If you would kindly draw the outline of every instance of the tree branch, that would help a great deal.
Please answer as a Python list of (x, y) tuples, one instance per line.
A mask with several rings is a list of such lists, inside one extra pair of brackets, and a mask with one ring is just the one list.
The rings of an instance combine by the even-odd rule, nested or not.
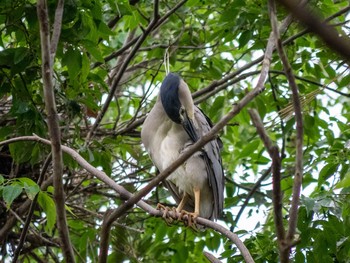
[[(52, 144), (51, 145), (53, 160), (53, 173), (54, 179), (53, 183), (54, 187), (54, 199), (56, 204), (57, 224), (62, 247), (63, 254), (67, 263), (75, 262), (73, 250), (71, 244), (66, 218), (65, 207), (65, 198), (62, 180), (63, 168), (63, 164), (61, 148), (61, 138), (56, 107), (52, 75), (53, 75), (52, 64), (53, 60), (50, 55), (50, 32), (48, 12), (47, 4), (45, 0), (38, 0), (37, 5), (37, 13), (40, 26), (41, 49), (42, 57), (42, 74), (44, 94), (45, 106), (48, 118), (48, 124), (49, 132)], [(57, 28), (61, 23), (56, 21)]]
[(107, 110), (114, 96), (115, 92), (122, 77), (128, 65), (146, 38), (151, 32), (155, 26), (159, 18), (159, 5), (158, 0), (154, 0), (154, 11), (153, 18), (151, 22), (138, 40), (133, 48), (125, 59), (117, 73), (113, 81), (111, 89), (101, 110), (96, 118), (96, 120), (88, 134), (86, 139), (86, 143), (88, 143), (92, 136), (93, 136), (94, 132), (99, 125)]
[(253, 109), (249, 109), (249, 113), (252, 121), (257, 130), (258, 133), (265, 146), (266, 149), (272, 160), (272, 170), (273, 192), (274, 219), (279, 248), (280, 252), (284, 248), (285, 232), (283, 224), (282, 203), (281, 178), (281, 172), (280, 174), (281, 166), (281, 159), (279, 153), (278, 147), (272, 142), (265, 129), (257, 111)]
[(282, 4), (291, 12), (294, 17), (295, 17), (311, 31), (320, 37), (328, 46), (339, 54), (349, 63), (350, 61), (350, 39), (346, 36), (339, 36), (338, 31), (325, 22), (323, 22), (310, 10), (309, 6), (300, 6), (297, 1), (289, 0), (277, 0)]
[(54, 61), (60, 36), (61, 31), (62, 21), (64, 6), (64, 0), (59, 0), (57, 4), (57, 7), (55, 13), (55, 18), (53, 27), (53, 31), (51, 41), (51, 43), (50, 52), (52, 66), (54, 62)]
[(281, 262), (288, 262), (290, 251), (290, 247), (293, 242), (296, 229), (298, 213), (299, 202), (302, 183), (303, 169), (303, 123), (301, 107), (298, 89), (291, 66), (285, 53), (279, 33), (277, 29), (277, 21), (275, 4), (274, 0), (269, 0), (269, 10), (272, 28), (276, 39), (276, 46), (284, 68), (285, 73), (287, 77), (292, 93), (293, 103), (295, 115), (296, 125), (296, 155), (295, 174), (294, 179), (292, 201), (290, 210), (289, 215), (289, 225), (287, 234), (285, 242), (286, 242), (285, 246), (282, 251), (281, 258)]
[(203, 252), (204, 255), (208, 260), (209, 261), (212, 263), (223, 263), (213, 255), (210, 253), (206, 251)]
[[(14, 253), (13, 260), (13, 262), (17, 262), (19, 256), (23, 246), (27, 233), (30, 224), (34, 211), (35, 206), (38, 198), (38, 194), (37, 193), (31, 203), (28, 214), (27, 214), (25, 223), (23, 227), (18, 245)], [(46, 159), (43, 166), (37, 182), (38, 185), (41, 185), (42, 182), (49, 166), (52, 160), (52, 154), (49, 154), (49, 155)]]
[(236, 216), (233, 227), (231, 230), (235, 228), (236, 227), (241, 216), (245, 208), (248, 204), (250, 199), (260, 186), (261, 184), (271, 172), (272, 168), (270, 166), (262, 175), (250, 190), (245, 200)]
[[(66, 146), (62, 145), (62, 151), (67, 154), (68, 154), (83, 168), (97, 178), (106, 184), (118, 193), (119, 193), (122, 199), (130, 199), (135, 196), (123, 187), (119, 185), (102, 171), (94, 167), (89, 163), (81, 156), (74, 150)], [(222, 234), (231, 240), (237, 247), (240, 251), (246, 262), (254, 262), (248, 250), (238, 236), (222, 226), (212, 221), (203, 218), (197, 217), (197, 223), (204, 226), (211, 228), (216, 231)], [(14, 138), (4, 141), (0, 142), (0, 146), (11, 143), (21, 141), (36, 141), (47, 145), (51, 145), (51, 142), (38, 136), (34, 135), (35, 136), (25, 136)], [(136, 204), (142, 209), (152, 215), (159, 217), (163, 217), (163, 212), (154, 208), (143, 201), (139, 200)], [(176, 219), (176, 215), (171, 212), (170, 211), (170, 216)], [(194, 148), (194, 144), (193, 146), (185, 152), (187, 153)], [(244, 105), (249, 102), (245, 100)], [(156, 180), (159, 176), (155, 178)], [(260, 93), (256, 92), (258, 94)]]

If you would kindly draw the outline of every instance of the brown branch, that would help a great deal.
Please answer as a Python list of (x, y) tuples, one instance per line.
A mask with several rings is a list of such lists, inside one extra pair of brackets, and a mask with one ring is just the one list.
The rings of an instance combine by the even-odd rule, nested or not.
[[(183, 0), (179, 2), (171, 9), (165, 15), (160, 18), (159, 18), (157, 22), (152, 30), (154, 30), (158, 28), (160, 26), (173, 14), (183, 5), (187, 2), (187, 0)], [(127, 50), (138, 41), (141, 36), (137, 36), (126, 45), (121, 48), (115, 52), (108, 56), (104, 58), (105, 63), (117, 57)], [(97, 67), (103, 64), (104, 63), (99, 62), (94, 64), (91, 67), (92, 69)]]
[(250, 199), (260, 186), (261, 184), (271, 172), (272, 168), (270, 166), (262, 175), (254, 185), (249, 191), (246, 198), (244, 202), (240, 207), (241, 207), (239, 211), (236, 216), (233, 226), (231, 229), (231, 230), (235, 228), (236, 227), (241, 216), (244, 210), (248, 204)]
[[(34, 213), (35, 206), (38, 198), (38, 194), (37, 193), (31, 203), (28, 214), (27, 214), (25, 223), (22, 230), (19, 242), (13, 256), (13, 262), (17, 262), (17, 260), (19, 256), (25, 240), (27, 233), (32, 217)], [(45, 161), (39, 176), (37, 183), (40, 186), (42, 182), (49, 166), (52, 160), (52, 154), (49, 154)]]
[(249, 113), (252, 121), (257, 130), (258, 133), (265, 146), (266, 149), (272, 160), (272, 170), (273, 192), (274, 219), (279, 248), (280, 252), (284, 246), (285, 232), (283, 224), (282, 203), (281, 178), (281, 172), (280, 174), (281, 166), (281, 159), (279, 153), (278, 147), (274, 144), (268, 135), (265, 129), (257, 111), (253, 109), (249, 109)]
[(203, 252), (204, 255), (208, 260), (209, 261), (212, 263), (223, 263), (213, 255), (210, 253), (206, 251)]
[(276, 41), (276, 46), (284, 68), (285, 73), (287, 77), (292, 93), (293, 103), (295, 115), (296, 125), (296, 155), (295, 174), (294, 179), (292, 200), (291, 207), (289, 213), (289, 225), (285, 242), (285, 246), (282, 251), (281, 258), (281, 262), (289, 262), (290, 247), (294, 240), (294, 236), (296, 229), (298, 213), (300, 195), (302, 183), (303, 169), (303, 124), (301, 107), (298, 88), (296, 83), (292, 69), (290, 65), (287, 57), (283, 48), (282, 42), (277, 28), (277, 22), (276, 9), (274, 0), (269, 0), (269, 9), (272, 28), (275, 35)]
[[(17, 220), (18, 219), (14, 216), (10, 216), (6, 221), (5, 223), (0, 230), (0, 243), (4, 242), (5, 239), (10, 230), (15, 224)], [(28, 210), (30, 206), (32, 200), (28, 199), (23, 203), (16, 209), (16, 213), (21, 216), (25, 214)], [(49, 185), (52, 185), (53, 179), (53, 177), (51, 176), (41, 184), (40, 188), (42, 191), (46, 190)], [(7, 144), (7, 140), (0, 143), (0, 145), (2, 145)]]
[(302, 7), (298, 5), (298, 1), (290, 0), (279, 0), (279, 2), (285, 6), (292, 14), (295, 17), (311, 31), (320, 37), (328, 46), (339, 54), (349, 63), (350, 57), (350, 39), (345, 35), (339, 37), (339, 32), (327, 23), (322, 21), (315, 13), (311, 11), (310, 7), (307, 5)]
[[(50, 57), (50, 30), (47, 4), (45, 0), (38, 0), (37, 5), (37, 12), (40, 28), (41, 49), (42, 57), (42, 74), (44, 94), (45, 106), (48, 118), (47, 122), (48, 124), (49, 132), (52, 144), (51, 145), (53, 160), (53, 171), (54, 199), (56, 204), (57, 222), (58, 230), (61, 241), (63, 254), (66, 262), (75, 262), (73, 250), (71, 244), (66, 218), (65, 203), (65, 197), (62, 180), (63, 168), (63, 164), (60, 138), (61, 138), (55, 101), (54, 89), (52, 75), (53, 75), (52, 64), (53, 58)], [(57, 22), (57, 26), (61, 24)]]
[[(109, 215), (107, 216), (102, 225), (101, 236), (100, 251), (100, 256), (104, 259), (99, 262), (105, 262), (106, 256), (101, 254), (102, 253), (107, 253), (109, 233), (109, 231), (113, 221), (123, 214), (128, 210), (143, 197), (146, 195), (156, 186), (162, 181), (166, 179), (173, 171), (183, 163), (194, 153), (215, 137), (221, 129), (223, 129), (231, 119), (235, 116), (252, 100), (259, 94), (264, 90), (264, 82), (266, 77), (262, 76), (259, 80), (256, 87), (250, 92), (240, 101), (234, 106), (232, 110), (228, 113), (206, 134), (199, 140), (185, 151), (181, 156), (166, 169), (156, 177), (146, 186), (120, 206)], [(266, 66), (269, 66), (269, 63), (263, 63), (262, 75), (267, 73)], [(271, 53), (272, 55), (272, 48)]]
[[(112, 179), (103, 172), (94, 167), (89, 163), (81, 156), (74, 150), (66, 146), (62, 145), (62, 151), (67, 154), (68, 154), (83, 168), (97, 178), (106, 184), (118, 193), (124, 199), (131, 199), (134, 195), (132, 194), (123, 187), (119, 185)], [(222, 226), (212, 221), (203, 218), (197, 217), (197, 223), (204, 226), (211, 228), (216, 231), (222, 234), (231, 240), (237, 247), (240, 251), (246, 262), (254, 262), (248, 250), (238, 236)], [(5, 141), (0, 142), (0, 146), (11, 143), (21, 141), (36, 141), (47, 145), (51, 145), (50, 141), (39, 137), (35, 135), (36, 136), (25, 136), (9, 139)], [(163, 217), (163, 212), (154, 208), (143, 201), (139, 200), (136, 204), (142, 209), (152, 215), (159, 217)], [(241, 104), (244, 106), (249, 102), (248, 98)], [(173, 216), (173, 218), (178, 218), (172, 212), (170, 212), (170, 216)], [(245, 96), (251, 98), (253, 91)], [(257, 91), (253, 93), (259, 94), (259, 92)], [(193, 149), (194, 146), (190, 147)]]
[(53, 31), (51, 41), (50, 54), (51, 58), (51, 62), (53, 65), (54, 61), (54, 58), (56, 54), (58, 44), (60, 36), (62, 24), (62, 20), (64, 7), (64, 0), (59, 0), (57, 4), (57, 7), (55, 13), (55, 18), (53, 27)]
[(151, 32), (155, 26), (159, 18), (159, 4), (158, 0), (154, 0), (154, 13), (152, 21), (144, 31), (140, 38), (138, 39), (133, 48), (125, 59), (117, 73), (113, 82), (111, 89), (101, 110), (96, 118), (95, 122), (91, 128), (87, 136), (86, 140), (87, 144), (92, 136), (93, 136), (94, 132), (99, 125), (107, 110), (114, 96), (115, 92), (122, 77), (128, 65), (144, 41)]

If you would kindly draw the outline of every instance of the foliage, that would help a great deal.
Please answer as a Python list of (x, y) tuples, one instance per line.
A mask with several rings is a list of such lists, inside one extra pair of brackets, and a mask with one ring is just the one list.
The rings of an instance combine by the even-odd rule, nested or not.
[[(257, 0), (241, 1), (189, 0), (150, 34), (130, 62), (104, 118), (91, 141), (87, 144), (86, 137), (109, 92), (112, 81), (131, 49), (123, 48), (127, 41), (140, 35), (153, 17), (152, 1), (66, 0), (61, 35), (54, 64), (55, 91), (63, 144), (77, 150), (90, 164), (103, 170), (116, 182), (132, 192), (139, 190), (153, 177), (156, 171), (140, 142), (140, 121), (151, 109), (160, 84), (165, 75), (163, 63), (164, 52), (169, 51), (171, 71), (180, 73), (187, 83), (200, 107), (215, 123), (254, 86), (259, 73), (260, 62), (252, 63), (264, 53), (271, 28), (266, 1)], [(283, 40), (294, 38), (285, 45), (288, 58), (297, 77), (297, 82), (303, 103), (304, 138), (304, 180), (297, 227), (298, 243), (292, 250), (292, 259), (296, 262), (350, 262), (350, 256), (350, 182), (349, 158), (350, 84), (348, 63), (327, 48), (321, 40), (309, 33), (298, 35), (303, 29), (294, 21), (283, 36)], [(222, 132), (220, 136), (224, 144), (222, 155), (226, 178), (225, 212), (222, 222), (242, 239), (256, 262), (279, 262), (272, 210), (272, 184), (271, 175), (266, 176), (244, 207), (244, 213), (237, 219), (237, 213), (256, 182), (271, 165), (271, 161), (251, 122), (247, 108), (257, 109), (271, 137), (278, 145), (282, 154), (282, 175), (283, 205), (287, 223), (292, 192), (295, 158), (295, 122), (291, 107), (291, 93), (278, 55), (274, 53), (265, 91), (240, 112)], [(48, 137), (41, 76), (40, 36), (35, 0), (0, 0), (0, 141), (21, 136), (36, 134), (42, 137)], [(31, 262), (39, 258), (61, 260), (57, 237), (55, 204), (52, 198), (53, 189), (50, 182), (51, 166), (44, 173), (44, 181), (37, 183), (50, 150), (42, 144), (29, 142), (18, 142), (0, 147), (0, 239), (3, 244), (0, 257), (5, 260), (12, 257), (18, 243), (23, 223), (17, 220), (7, 228), (14, 211), (25, 221), (30, 201), (38, 195), (28, 235), (20, 256), (23, 262)], [(118, 220), (112, 231), (109, 262), (170, 262), (206, 262), (202, 252), (208, 250), (229, 262), (241, 262), (242, 258), (236, 247), (224, 237), (210, 230), (196, 233), (179, 223), (169, 228), (160, 218), (152, 218), (143, 210), (133, 209)], [(97, 262), (101, 221), (106, 210), (119, 206), (123, 202), (114, 191), (81, 168), (70, 156), (64, 155), (64, 182), (69, 230), (77, 261)], [(348, 5), (348, 1), (311, 1), (312, 8), (326, 19)], [(154, 206), (158, 203), (174, 204), (166, 189), (160, 186), (145, 198)], [(345, 14), (334, 16), (331, 22), (342, 34), (350, 34)], [(238, 73), (223, 85), (199, 95), (195, 93), (233, 72)], [(160, 1), (160, 17), (165, 16), (179, 1)], [(54, 21), (56, 1), (49, 0), (50, 20)], [(280, 7), (278, 20), (282, 21), (288, 14)], [(255, 225), (244, 224), (248, 220)]]

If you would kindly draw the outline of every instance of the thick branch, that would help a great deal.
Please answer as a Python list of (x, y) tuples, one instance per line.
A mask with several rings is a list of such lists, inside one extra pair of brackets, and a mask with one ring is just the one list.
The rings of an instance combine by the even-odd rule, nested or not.
[[(195, 152), (202, 147), (216, 136), (221, 129), (225, 127), (230, 120), (235, 116), (252, 100), (260, 93), (264, 90), (264, 82), (266, 76), (260, 78), (256, 87), (250, 92), (239, 102), (235, 105), (231, 111), (227, 114), (206, 134), (199, 140), (185, 151), (179, 158), (166, 169), (150, 182), (147, 186), (142, 189), (126, 202), (120, 206), (112, 213), (108, 216), (103, 224), (103, 227), (100, 247), (101, 251), (106, 251), (108, 242), (109, 230), (111, 226), (112, 222), (128, 210), (143, 197), (149, 193), (152, 189), (165, 179), (178, 167), (183, 163)], [(265, 68), (269, 63), (263, 65), (263, 69), (262, 72), (269, 72)], [(104, 260), (99, 262), (105, 262)]]
[(350, 39), (346, 36), (340, 36), (336, 29), (335, 29), (325, 22), (323, 22), (310, 10), (309, 6), (302, 6), (298, 5), (298, 1), (290, 0), (279, 0), (292, 14), (295, 17), (303, 24), (308, 27), (310, 31), (311, 31), (317, 35), (332, 49), (342, 56), (349, 64), (350, 56)]
[(281, 159), (279, 153), (278, 147), (274, 144), (268, 135), (265, 129), (257, 111), (252, 108), (249, 112), (251, 119), (253, 123), (256, 128), (259, 135), (264, 144), (266, 149), (272, 160), (272, 171), (273, 193), (274, 219), (277, 237), (280, 251), (284, 246), (285, 232), (283, 224), (282, 203), (281, 180), (281, 172), (280, 174), (281, 166)]
[(50, 50), (51, 62), (53, 66), (54, 61), (54, 57), (55, 57), (59, 40), (61, 31), (62, 24), (62, 20), (64, 7), (64, 0), (59, 0), (57, 6), (55, 13), (55, 19), (53, 27), (53, 31), (51, 41), (51, 45)]
[(277, 28), (277, 20), (276, 13), (275, 4), (274, 0), (269, 0), (270, 14), (271, 23), (276, 39), (276, 46), (284, 68), (285, 73), (287, 77), (292, 92), (293, 104), (295, 113), (296, 127), (296, 155), (295, 174), (294, 179), (292, 201), (289, 216), (289, 225), (287, 234), (286, 239), (286, 246), (281, 256), (281, 262), (288, 262), (289, 255), (290, 251), (290, 247), (293, 242), (294, 236), (296, 229), (298, 213), (299, 202), (302, 183), (303, 169), (303, 124), (301, 107), (298, 88), (296, 83), (292, 69), (290, 65), (287, 57), (283, 48), (282, 42)]
[(48, 12), (47, 5), (45, 0), (38, 0), (37, 5), (37, 11), (40, 27), (42, 62), (42, 75), (44, 92), (45, 106), (48, 118), (47, 121), (52, 144), (51, 144), (53, 160), (54, 192), (54, 199), (56, 204), (57, 224), (63, 252), (66, 262), (75, 262), (74, 255), (70, 240), (66, 218), (65, 203), (65, 197), (62, 180), (63, 168), (63, 164), (61, 148), (60, 133), (58, 118), (55, 101), (52, 75), (53, 73), (51, 60), (53, 61), (50, 56), (50, 33)]
[[(74, 150), (66, 146), (62, 145), (62, 151), (67, 154), (68, 154), (83, 168), (97, 178), (106, 184), (118, 193), (119, 193), (122, 199), (131, 199), (134, 195), (129, 192), (123, 187), (119, 185), (112, 179), (103, 172), (94, 167), (89, 163), (81, 156)], [(212, 221), (203, 218), (197, 217), (197, 223), (204, 226), (211, 228), (216, 231), (222, 234), (228, 238), (237, 246), (240, 251), (246, 262), (254, 262), (248, 250), (238, 236), (222, 226)], [(14, 138), (4, 141), (0, 142), (0, 146), (15, 142), (22, 141), (36, 141), (47, 145), (51, 145), (50, 141), (39, 137), (35, 135), (36, 136), (26, 136)], [(140, 208), (154, 216), (161, 217), (163, 216), (163, 212), (152, 207), (145, 202), (141, 200), (136, 203)], [(172, 215), (172, 212), (170, 212), (170, 216), (176, 217), (176, 215)]]

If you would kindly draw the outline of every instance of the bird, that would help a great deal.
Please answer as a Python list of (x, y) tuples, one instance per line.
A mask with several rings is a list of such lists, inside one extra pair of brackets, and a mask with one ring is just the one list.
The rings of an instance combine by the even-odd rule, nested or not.
[[(161, 85), (157, 100), (155, 104), (145, 119), (141, 132), (141, 140), (153, 163), (160, 172), (164, 171), (171, 164), (189, 147), (197, 141), (210, 130), (213, 124), (209, 118), (194, 104), (189, 87), (183, 79), (177, 74), (169, 72), (166, 76)], [(202, 149), (196, 152), (185, 162), (167, 177), (164, 183), (177, 203), (176, 212), (190, 216), (195, 221), (198, 216), (212, 220), (216, 220), (222, 215), (224, 199), (224, 174), (220, 152), (223, 145), (219, 137), (216, 137), (205, 145)]]

